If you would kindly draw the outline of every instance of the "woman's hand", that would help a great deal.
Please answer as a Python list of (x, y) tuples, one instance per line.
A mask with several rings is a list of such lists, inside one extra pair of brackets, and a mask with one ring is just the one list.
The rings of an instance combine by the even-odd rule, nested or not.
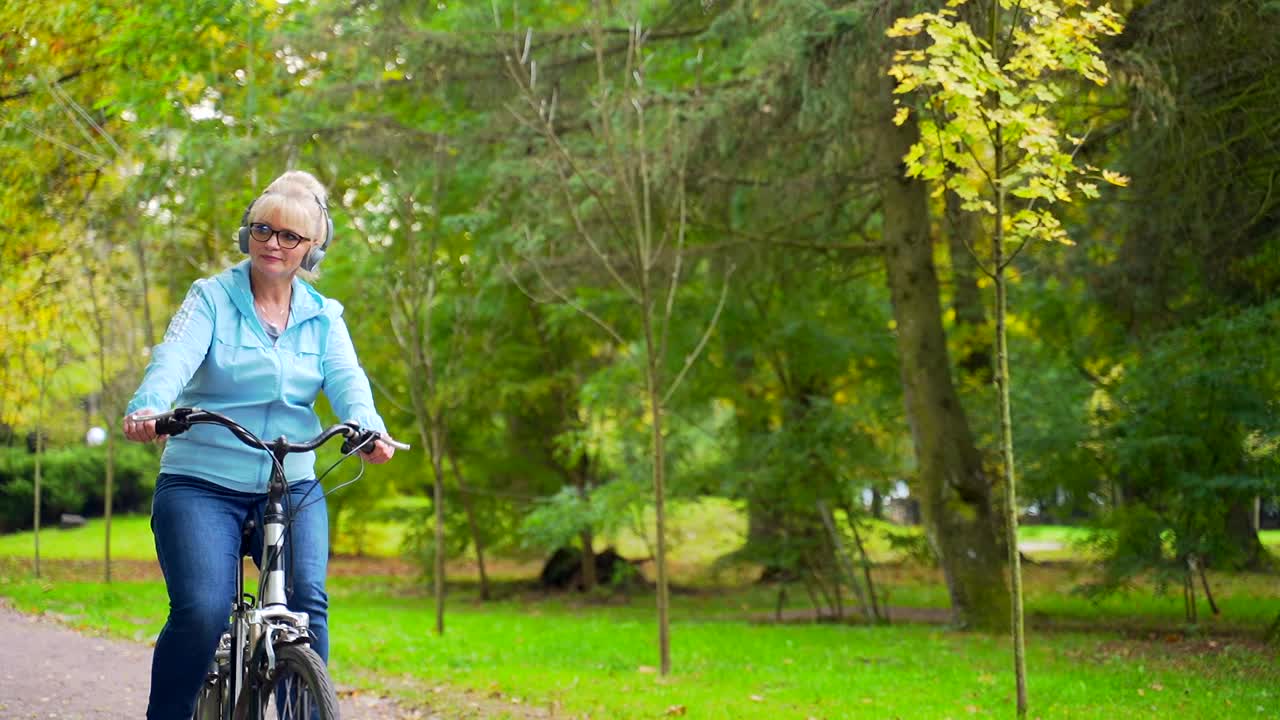
[(372, 450), (363, 451), (368, 462), (375, 464), (382, 464), (388, 462), (394, 455), (395, 449), (380, 439), (375, 441)]
[(135, 416), (148, 416), (158, 414), (155, 410), (143, 409), (125, 416), (122, 423), (123, 431), (127, 439), (138, 442), (150, 442), (164, 439), (156, 434), (156, 420), (141, 421), (135, 420)]

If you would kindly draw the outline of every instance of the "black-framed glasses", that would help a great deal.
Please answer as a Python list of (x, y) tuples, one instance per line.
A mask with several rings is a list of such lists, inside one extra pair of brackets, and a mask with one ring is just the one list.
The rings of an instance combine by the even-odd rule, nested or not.
[(269, 241), (273, 235), (277, 237), (279, 245), (285, 249), (294, 249), (302, 242), (312, 240), (288, 230), (276, 229), (266, 223), (256, 222), (249, 225), (250, 235), (254, 240), (265, 243)]

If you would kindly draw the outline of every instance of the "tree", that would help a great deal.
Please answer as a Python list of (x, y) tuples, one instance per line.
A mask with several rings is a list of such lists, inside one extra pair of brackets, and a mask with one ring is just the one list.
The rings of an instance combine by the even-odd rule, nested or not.
[[(1011, 593), (1018, 717), (1027, 712), (1020, 562), (1017, 546), (1018, 503), (1015, 483), (1007, 339), (1007, 266), (1032, 241), (1067, 241), (1066, 233), (1052, 205), (1100, 196), (1094, 177), (1122, 186), (1128, 180), (1110, 171), (1077, 167), (1073, 154), (1084, 139), (1064, 136), (1051, 112), (1067, 93), (1061, 75), (1068, 72), (1100, 85), (1107, 82), (1107, 69), (1096, 42), (1099, 37), (1120, 34), (1122, 21), (1106, 4), (1093, 11), (1084, 0), (993, 0), (986, 7), (987, 33), (981, 38), (954, 8), (967, 0), (951, 0), (947, 9), (897, 20), (888, 33), (890, 37), (910, 37), (925, 33), (932, 39), (923, 49), (899, 49), (889, 73), (898, 82), (895, 95), (927, 90), (919, 138), (904, 157), (908, 177), (938, 181), (939, 192), (953, 191), (962, 201), (962, 209), (989, 216), (993, 231), (991, 261), (981, 269), (995, 281), (996, 381), (999, 402), (1006, 533), (1012, 584)], [(911, 111), (902, 106), (893, 121), (901, 126)]]
[[(901, 182), (901, 157), (911, 145), (913, 125), (898, 130), (887, 119), (893, 115), (892, 88), (881, 74), (889, 63), (883, 31), (895, 17), (909, 13), (912, 3), (746, 0), (714, 6), (717, 15), (706, 36), (730, 50), (707, 63), (706, 104), (719, 111), (725, 133), (706, 133), (700, 147), (741, 147), (737, 157), (750, 159), (702, 173), (699, 195), (734, 190), (733, 212), (748, 211), (758, 227), (740, 235), (765, 246), (831, 253), (834, 258), (880, 257), (888, 280), (905, 413), (917, 460), (911, 492), (921, 500), (927, 536), (943, 570), (956, 626), (993, 629), (1004, 626), (1008, 606), (1002, 579), (1001, 547), (993, 529), (990, 479), (953, 382), (932, 244), (927, 189), (922, 183)], [(698, 221), (722, 228), (726, 225), (720, 216), (701, 216)], [(860, 266), (853, 277), (867, 277)]]
[[(1119, 229), (1090, 274), (1096, 278), (1099, 298), (1136, 341), (1197, 320), (1209, 312), (1263, 304), (1276, 296), (1275, 245), (1280, 232), (1280, 197), (1274, 186), (1280, 152), (1280, 120), (1273, 111), (1280, 99), (1280, 67), (1274, 62), (1275, 38), (1280, 26), (1276, 4), (1258, 0), (1206, 4), (1192, 0), (1141, 2), (1129, 18), (1123, 35), (1104, 47), (1126, 90), (1124, 112), (1112, 116), (1094, 138), (1116, 138), (1108, 150), (1135, 181), (1124, 202), (1099, 219)], [(1095, 153), (1104, 143), (1089, 141)]]
[[(881, 121), (867, 128), (864, 142), (872, 156), (880, 189), (884, 220), (882, 233), (901, 370), (904, 405), (919, 467), (916, 485), (928, 540), (939, 560), (950, 595), (953, 623), (960, 627), (992, 630), (1006, 626), (1009, 608), (989, 477), (955, 387), (951, 373), (930, 230), (927, 185), (904, 175), (903, 157), (920, 139), (919, 128), (912, 118), (893, 125), (895, 82), (883, 71), (890, 65), (889, 49), (882, 44), (886, 54), (868, 66), (868, 86), (876, 89), (876, 106)], [(909, 2), (891, 2), (878, 27), (884, 31), (909, 11)]]
[(1232, 508), (1259, 496), (1272, 497), (1277, 493), (1277, 442), (1275, 397), (1280, 380), (1277, 374), (1275, 342), (1280, 306), (1274, 301), (1263, 306), (1208, 316), (1193, 326), (1172, 330), (1151, 339), (1141, 357), (1133, 356), (1123, 372), (1101, 392), (1095, 413), (1096, 441), (1112, 474), (1125, 480), (1125, 500), (1106, 517), (1093, 541), (1102, 558), (1103, 575), (1087, 589), (1099, 595), (1126, 588), (1137, 574), (1150, 572), (1160, 590), (1170, 585), (1183, 587), (1187, 624), (1196, 625), (1196, 584), (1201, 584), (1212, 604), (1204, 567), (1229, 568), (1247, 565), (1250, 547), (1241, 545), (1223, 521)]
[[(397, 343), (408, 360), (406, 370), (419, 381), (409, 383), (410, 396), (420, 437), (432, 466), (434, 525), (434, 559), (433, 579), (436, 607), (436, 632), (444, 633), (445, 534), (444, 501), (445, 462), (452, 461), (454, 474), (458, 475), (456, 460), (449, 444), (449, 422), (455, 400), (449, 386), (470, 321), (464, 290), (469, 269), (446, 244), (450, 234), (442, 223), (443, 187), (449, 175), (444, 137), (438, 139), (430, 188), (405, 188), (388, 198), (398, 217), (397, 226), (408, 228), (421, 227), (427, 242), (413, 237), (401, 245), (405, 252), (395, 254), (413, 271), (397, 273), (389, 289), (391, 327)], [(442, 319), (437, 314), (450, 308), (438, 295), (452, 279), (454, 317)], [(419, 197), (435, 209), (423, 225), (418, 212)]]
[[(688, 209), (683, 110), (666, 93), (671, 89), (645, 85), (649, 75), (645, 46), (647, 36), (639, 20), (629, 22), (624, 44), (605, 35), (605, 10), (597, 2), (587, 36), (596, 74), (591, 100), (578, 109), (590, 130), (590, 144), (567, 144), (557, 113), (562, 99), (558, 88), (539, 89), (537, 60), (528, 54), (532, 30), (525, 35), (523, 47), (513, 48), (508, 58), (509, 73), (520, 93), (520, 103), (510, 110), (547, 153), (538, 160), (559, 196), (558, 215), (528, 223), (519, 256), (544, 290), (590, 319), (620, 347), (633, 348), (643, 376), (656, 524), (656, 571), (660, 673), (670, 673), (669, 590), (666, 556), (666, 411), (671, 398), (706, 345), (723, 307), (731, 269), (725, 272), (722, 292), (699, 340), (685, 354), (678, 370), (668, 369), (671, 335), (686, 259)], [(585, 263), (594, 264), (616, 295), (606, 301), (631, 308), (626, 327), (609, 321), (580, 298), (574, 298), (548, 270), (549, 263), (578, 268)], [(608, 77), (614, 70), (606, 57), (621, 53), (618, 81)], [(565, 223), (575, 242), (558, 241), (554, 236)], [(638, 352), (624, 336), (628, 325), (637, 337)], [(660, 112), (660, 120), (654, 125), (651, 116)]]
[[(1212, 4), (1171, 0), (1138, 4), (1121, 37), (1108, 48), (1111, 62), (1128, 81), (1127, 111), (1102, 130), (1119, 139), (1111, 153), (1136, 180), (1126, 202), (1115, 206), (1099, 221), (1121, 229), (1084, 268), (1102, 303), (1140, 353), (1159, 337), (1175, 329), (1196, 327), (1207, 314), (1231, 314), (1267, 303), (1279, 288), (1275, 257), (1280, 230), (1280, 196), (1275, 192), (1280, 124), (1273, 109), (1280, 100), (1273, 41), (1280, 28), (1280, 15), (1273, 4), (1260, 0)], [(1258, 537), (1254, 509), (1260, 498), (1236, 498), (1221, 518), (1238, 547), (1229, 556), (1253, 569), (1265, 569), (1268, 557)], [(1142, 491), (1119, 478), (1120, 497)]]
[[(38, 367), (34, 374), (38, 377), (35, 432), (36, 440), (33, 486), (33, 573), (36, 578), (41, 577), (41, 562), (39, 537), (41, 513), (42, 456), (47, 443), (46, 411), (50, 377), (56, 369), (52, 364), (59, 359), (54, 357), (57, 347), (55, 341), (51, 341), (51, 334), (46, 334), (45, 338), (30, 348)], [(50, 329), (45, 325), (45, 333)]]

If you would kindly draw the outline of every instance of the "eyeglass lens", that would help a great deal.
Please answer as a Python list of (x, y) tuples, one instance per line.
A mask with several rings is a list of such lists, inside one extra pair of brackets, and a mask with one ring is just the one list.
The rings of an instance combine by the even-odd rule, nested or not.
[(283, 248), (290, 249), (294, 248), (302, 242), (304, 238), (288, 230), (278, 230), (265, 223), (253, 223), (250, 227), (250, 234), (256, 240), (264, 243), (270, 240), (272, 235), (276, 235), (279, 243)]

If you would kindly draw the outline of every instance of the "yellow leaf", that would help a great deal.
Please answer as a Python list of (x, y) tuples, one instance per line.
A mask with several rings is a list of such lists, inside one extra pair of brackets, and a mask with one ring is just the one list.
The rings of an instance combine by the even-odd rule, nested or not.
[(686, 706), (682, 705), (672, 705), (665, 710), (665, 715), (670, 716), (684, 716), (687, 712)]
[(1113, 185), (1121, 187), (1128, 187), (1131, 178), (1110, 170), (1102, 170), (1102, 176), (1105, 181)]
[(909, 109), (905, 107), (900, 107), (895, 114), (893, 118), (893, 123), (897, 126), (902, 126), (909, 117)]
[(891, 28), (886, 31), (887, 37), (907, 37), (919, 34), (924, 28), (924, 15), (907, 18), (899, 18)]

